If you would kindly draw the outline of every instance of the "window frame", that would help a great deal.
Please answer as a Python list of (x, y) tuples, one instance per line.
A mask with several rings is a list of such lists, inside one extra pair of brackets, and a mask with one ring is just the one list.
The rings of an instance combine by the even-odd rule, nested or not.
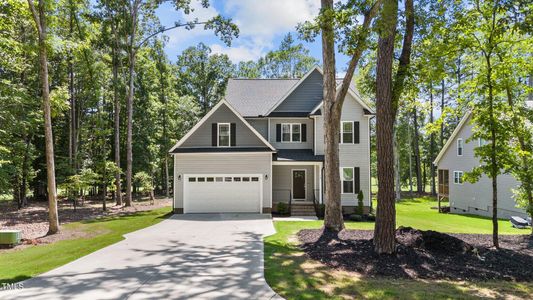
[[(453, 183), (457, 185), (463, 185), (464, 181), (464, 172), (462, 171), (453, 171)], [(456, 176), (457, 175), (459, 176)]]
[[(463, 156), (464, 152), (464, 142), (462, 138), (458, 138), (456, 144), (456, 152), (457, 156)], [(459, 152), (459, 148), (460, 150), (460, 155)], [(460, 143), (460, 147), (459, 145)]]
[[(217, 123), (217, 147), (231, 147), (231, 123)], [(221, 126), (227, 126), (228, 128), (228, 145), (222, 145), (220, 144), (221, 130)]]
[[(341, 167), (340, 170), (341, 189), (341, 194), (354, 194), (355, 192), (355, 183), (354, 168), (352, 167)], [(345, 180), (344, 178), (344, 169), (351, 169), (352, 175), (352, 179), (350, 180)], [(347, 182), (351, 181), (352, 183), (352, 192), (345, 192), (344, 189), (344, 183), (345, 181)]]
[[(302, 124), (300, 123), (281, 123), (281, 143), (301, 143), (302, 141)], [(294, 141), (293, 137), (293, 127), (298, 127), (298, 133), (299, 139)], [(284, 131), (284, 127), (285, 127), (288, 126), (289, 130), (288, 135), (289, 133), (289, 140), (285, 140), (284, 137), (285, 132)]]
[[(341, 138), (340, 143), (343, 144), (354, 144), (354, 121), (341, 121)], [(344, 124), (347, 123), (351, 124), (351, 132), (345, 132), (347, 133), (351, 133), (351, 142), (345, 142), (344, 139), (344, 132), (345, 134), (344, 128)]]

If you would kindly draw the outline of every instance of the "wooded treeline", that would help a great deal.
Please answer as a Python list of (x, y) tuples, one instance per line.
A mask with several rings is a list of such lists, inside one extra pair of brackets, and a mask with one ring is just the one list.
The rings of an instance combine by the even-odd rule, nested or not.
[[(205, 44), (191, 45), (172, 62), (164, 51), (167, 30), (186, 30), (199, 26), (217, 36), (228, 45), (238, 37), (238, 27), (230, 20), (218, 15), (210, 20), (177, 21), (173, 27), (161, 27), (155, 11), (161, 2), (136, 0), (93, 1), (79, 0), (7, 0), (0, 5), (0, 194), (10, 194), (20, 207), (25, 205), (27, 197), (55, 203), (55, 195), (47, 195), (47, 186), (56, 183), (64, 196), (74, 199), (82, 192), (100, 196), (105, 210), (105, 195), (110, 195), (117, 204), (131, 205), (132, 192), (148, 189), (169, 196), (173, 163), (167, 150), (222, 97), (229, 77), (268, 78), (299, 78), (319, 61), (289, 33), (278, 48), (255, 61), (233, 63), (226, 55), (213, 53)], [(376, 246), (378, 252), (393, 252), (390, 235), (394, 228), (394, 202), (402, 185), (420, 193), (436, 193), (436, 171), (432, 162), (463, 115), (471, 110), (477, 123), (473, 138), (487, 141), (475, 151), (483, 163), (466, 177), (473, 182), (484, 173), (495, 181), (501, 172), (513, 174), (523, 183), (517, 190), (517, 202), (533, 214), (532, 181), (532, 114), (522, 108), (528, 93), (527, 79), (533, 72), (531, 61), (532, 33), (531, 5), (525, 1), (466, 1), (390, 0), (334, 2), (323, 0), (319, 17), (298, 27), (300, 38), (310, 41), (321, 36), (323, 49), (324, 97), (326, 104), (326, 160), (327, 198), (332, 200), (326, 207), (326, 228), (339, 231), (343, 226), (340, 204), (338, 149), (339, 116), (348, 84), (354, 79), (359, 92), (376, 103), (378, 123), (373, 134), (373, 168), (379, 182), (378, 204), (383, 205), (377, 223), (389, 240)], [(345, 69), (335, 70), (335, 49), (350, 57)], [(173, 1), (174, 8), (186, 14), (194, 14), (188, 1)], [(344, 83), (337, 93), (335, 75), (345, 71)], [(209, 1), (202, 0), (201, 4), (208, 7)]]

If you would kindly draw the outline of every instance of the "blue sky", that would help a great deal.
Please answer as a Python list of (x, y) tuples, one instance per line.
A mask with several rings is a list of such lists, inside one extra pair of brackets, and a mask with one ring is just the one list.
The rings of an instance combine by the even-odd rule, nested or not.
[[(182, 28), (166, 32), (168, 40), (165, 50), (171, 61), (175, 61), (177, 56), (187, 47), (194, 46), (201, 42), (211, 47), (214, 53), (226, 53), (235, 64), (240, 61), (255, 60), (270, 50), (276, 49), (285, 34), (291, 32), (297, 37), (295, 30), (297, 24), (307, 20), (311, 20), (318, 14), (320, 6), (320, 0), (211, 0), (210, 8), (203, 8), (198, 1), (193, 0), (192, 5), (195, 10), (188, 16), (176, 11), (170, 3), (166, 2), (155, 12), (163, 26), (172, 26), (175, 21), (197, 19), (201, 21), (206, 20), (218, 14), (231, 18), (239, 26), (240, 36), (232, 42), (231, 48), (226, 46), (211, 32), (199, 27), (189, 31)], [(301, 42), (310, 50), (310, 54), (321, 61), (321, 47), (320, 38), (313, 43)], [(342, 74), (348, 61), (348, 57), (337, 54), (337, 72)]]

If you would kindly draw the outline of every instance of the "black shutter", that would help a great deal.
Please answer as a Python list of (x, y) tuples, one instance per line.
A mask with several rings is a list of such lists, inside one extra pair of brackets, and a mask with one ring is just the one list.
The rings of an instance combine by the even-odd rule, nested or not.
[(218, 130), (218, 124), (216, 123), (212, 123), (212, 146), (215, 147), (217, 146)]
[(360, 190), (360, 168), (358, 167), (354, 167), (354, 185), (355, 183), (354, 192), (356, 194), (358, 194)]
[(230, 126), (230, 145), (232, 146), (236, 146), (236, 123), (231, 123)]
[(301, 140), (302, 142), (306, 142), (307, 131), (306, 130), (306, 124), (301, 124)]
[(281, 142), (281, 124), (276, 124), (276, 142)]
[(359, 121), (354, 121), (353, 130), (353, 140), (354, 144), (359, 144), (360, 142), (360, 126)]

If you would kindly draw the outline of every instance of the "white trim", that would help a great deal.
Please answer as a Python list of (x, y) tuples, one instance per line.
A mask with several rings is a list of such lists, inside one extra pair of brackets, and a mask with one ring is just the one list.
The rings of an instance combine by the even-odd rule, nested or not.
[(170, 153), (175, 156), (180, 155), (250, 155), (267, 154), (276, 153), (276, 151), (264, 151), (260, 152), (196, 152)]
[(433, 162), (434, 165), (438, 165), (439, 161), (440, 161), (451, 144), (455, 139), (455, 138), (464, 125), (467, 121), (471, 114), (471, 111), (468, 111), (463, 117), (460, 122), (452, 133), (448, 140), (439, 153), (436, 158)]
[(370, 208), (372, 205), (371, 200), (372, 202), (372, 174), (371, 170), (372, 166), (371, 159), (371, 122), (370, 124), (371, 117), (366, 120), (368, 121), (367, 126), (367, 132), (368, 136), (367, 138), (368, 148), (367, 146), (368, 153), (367, 157), (368, 163), (368, 198), (368, 204)]
[(234, 108), (224, 99), (222, 99), (190, 130), (188, 131), (186, 135), (181, 138), (169, 151), (170, 152), (182, 145), (203, 123), (207, 121), (212, 114), (223, 104), (227, 106), (238, 118), (241, 121), (259, 138), (262, 142), (272, 150), (277, 151), (269, 142), (265, 140), (263, 136), (254, 129)]
[[(460, 157), (463, 156), (464, 152), (464, 140), (462, 138), (458, 138), (456, 141), (456, 155)], [(459, 152), (459, 148), (460, 150), (460, 155)]]
[[(340, 144), (354, 144), (354, 130), (355, 132), (354, 123), (356, 121), (341, 121), (340, 131), (341, 135)], [(350, 143), (345, 143), (344, 140), (344, 123), (348, 123), (351, 124), (351, 129), (352, 142)]]
[[(302, 143), (302, 123), (281, 123), (281, 139), (280, 143)], [(289, 127), (289, 141), (284, 141), (283, 138), (284, 133), (283, 128), (286, 125), (290, 126)], [(299, 140), (293, 140), (293, 126), (295, 126), (295, 125), (299, 127)]]
[[(231, 128), (231, 123), (217, 123), (217, 147), (231, 147), (231, 137), (232, 139), (231, 133), (232, 135)], [(229, 132), (228, 139), (228, 145), (220, 145), (220, 128), (221, 124), (223, 126), (228, 126), (228, 134)]]
[[(375, 110), (368, 106), (365, 102), (361, 100), (361, 97), (357, 94), (350, 88), (349, 87), (348, 92), (356, 101), (358, 103), (364, 108), (371, 112), (373, 114), (375, 114)], [(312, 115), (319, 109), (323, 106), (323, 102), (325, 101), (321, 101), (311, 112), (310, 115)], [(364, 116), (371, 117), (374, 115), (370, 115), (364, 114)], [(341, 86), (340, 84), (337, 88), (337, 92), (340, 87)]]
[(288, 96), (292, 94), (292, 93), (297, 87), (301, 85), (301, 83), (305, 81), (310, 74), (311, 74), (316, 70), (317, 70), (322, 74), (324, 73), (323, 72), (321, 68), (317, 65), (315, 65), (312, 69), (305, 74), (299, 81), (295, 83), (287, 93), (276, 102), (276, 104), (265, 113), (265, 116), (267, 116), (275, 110)]
[(304, 166), (317, 165), (322, 166), (323, 163), (319, 161), (272, 161), (272, 165), (306, 165)]
[(271, 133), (270, 126), (271, 126), (270, 122), (270, 118), (267, 118), (267, 141), (270, 142), (271, 140), (271, 136), (270, 131)]
[(317, 145), (316, 132), (317, 126), (316, 118), (313, 117), (312, 119), (313, 119), (313, 151), (314, 155), (317, 155), (316, 151)]
[[(459, 185), (463, 185), (464, 181), (464, 172), (462, 171), (453, 171), (453, 184)], [(456, 173), (461, 175), (457, 178), (462, 182), (457, 182), (455, 181), (456, 177), (455, 178)]]
[[(307, 170), (305, 169), (291, 169), (291, 195), (293, 200), (300, 201), (306, 201), (307, 199)], [(304, 171), (304, 198), (295, 198), (294, 195), (294, 182), (293, 184), (294, 176), (294, 171)]]
[(252, 173), (248, 174), (229, 174), (207, 173), (202, 174), (182, 174), (183, 186), (183, 195), (182, 199), (183, 203), (183, 213), (185, 214), (187, 213), (186, 200), (186, 188), (189, 177), (259, 177), (260, 193), (259, 213), (262, 214), (263, 208), (263, 178), (264, 174), (256, 174)]
[(320, 101), (310, 113), (310, 114), (312, 117), (314, 113), (323, 105), (323, 101)]
[[(355, 194), (355, 172), (354, 167), (340, 167), (340, 172), (341, 190), (341, 195), (351, 195)], [(352, 192), (344, 192), (344, 183), (342, 182), (347, 181), (348, 183), (348, 180), (344, 180), (343, 174), (343, 169), (346, 169), (344, 168), (351, 169), (352, 171)]]
[(322, 188), (323, 190), (322, 183), (323, 183), (322, 176), (322, 172), (323, 166), (321, 165), (320, 164), (318, 168), (319, 170), (319, 199), (320, 203), (323, 203), (323, 197)]

